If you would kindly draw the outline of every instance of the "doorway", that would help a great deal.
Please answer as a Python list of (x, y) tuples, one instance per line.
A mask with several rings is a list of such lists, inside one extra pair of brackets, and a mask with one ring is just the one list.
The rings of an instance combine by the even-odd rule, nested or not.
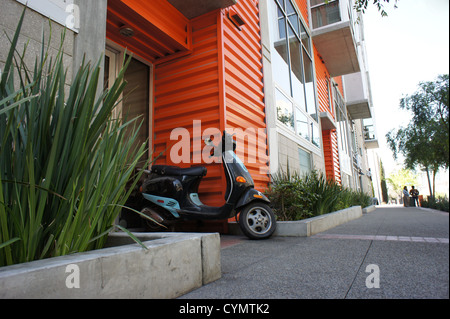
[[(114, 116), (121, 119), (124, 124), (133, 119), (138, 118), (135, 122), (129, 126), (126, 134), (130, 134), (134, 126), (139, 127), (135, 144), (135, 146), (141, 145), (146, 142), (149, 147), (150, 143), (151, 129), (150, 121), (151, 113), (151, 84), (152, 66), (133, 57), (130, 62), (124, 76), (124, 80), (128, 83), (125, 87), (119, 103), (114, 112)], [(105, 51), (105, 63), (104, 82), (105, 88), (110, 87), (114, 82), (120, 70), (124, 55), (123, 51), (118, 51), (108, 47)], [(149, 158), (149, 151), (141, 160), (142, 164)], [(128, 55), (125, 58), (128, 59)]]

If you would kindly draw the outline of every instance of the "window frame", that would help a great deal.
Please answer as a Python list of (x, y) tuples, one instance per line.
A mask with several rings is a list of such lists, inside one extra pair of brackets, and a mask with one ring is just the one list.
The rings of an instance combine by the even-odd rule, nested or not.
[[(278, 83), (274, 78), (274, 94), (275, 98), (279, 92), (286, 99), (290, 101), (293, 107), (292, 112), (294, 119), (294, 126), (284, 124), (279, 118), (278, 107), (278, 99), (276, 98), (276, 113), (277, 123), (287, 131), (294, 134), (297, 138), (308, 142), (308, 148), (316, 148), (321, 149), (322, 145), (321, 140), (318, 119), (317, 90), (314, 60), (312, 49), (312, 37), (295, 3), (290, 0), (271, 0), (272, 2), (270, 10), (273, 16), (270, 24), (272, 29), (271, 34), (277, 37), (271, 40), (271, 46), (276, 52), (275, 43), (285, 41), (287, 61), (277, 52), (287, 65), (289, 80), (288, 78), (289, 85)], [(292, 68), (292, 60), (291, 47), (294, 40), (299, 47), (298, 57), (301, 65), (301, 89), (304, 95), (300, 100), (294, 97), (294, 75), (294, 71)], [(308, 120), (308, 133), (306, 138), (300, 134), (297, 128), (297, 112), (301, 112)], [(306, 83), (306, 62), (310, 64), (309, 72), (310, 72), (311, 81)], [(284, 23), (284, 39), (280, 34), (280, 23)], [(292, 20), (293, 15), (297, 17), (298, 29), (293, 25)], [(313, 128), (316, 128), (317, 139), (313, 141)], [(306, 87), (310, 82), (312, 90)], [(292, 10), (288, 13), (287, 9), (288, 5)], [(306, 40), (302, 37), (304, 32)], [(305, 62), (305, 57), (310, 60)]]

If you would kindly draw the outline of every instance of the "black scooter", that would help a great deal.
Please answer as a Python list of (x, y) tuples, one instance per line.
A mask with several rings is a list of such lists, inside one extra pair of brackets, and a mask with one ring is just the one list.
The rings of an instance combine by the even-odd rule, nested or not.
[(155, 231), (162, 226), (168, 227), (176, 221), (183, 220), (223, 220), (233, 217), (240, 212), (239, 223), (242, 232), (251, 239), (262, 239), (269, 238), (274, 232), (276, 228), (276, 221), (273, 211), (268, 205), (270, 201), (265, 195), (254, 189), (254, 182), (246, 167), (235, 154), (236, 142), (230, 134), (223, 132), (222, 140), (217, 146), (208, 138), (204, 143), (212, 147), (211, 156), (221, 156), (227, 182), (227, 188), (225, 196), (226, 203), (220, 207), (205, 206), (199, 199), (198, 190), (201, 180), (207, 173), (207, 169), (203, 167), (195, 167), (183, 169), (175, 166), (159, 165), (152, 165), (149, 175), (140, 188), (143, 199), (141, 213), (149, 217), (158, 223), (145, 219), (148, 227)]

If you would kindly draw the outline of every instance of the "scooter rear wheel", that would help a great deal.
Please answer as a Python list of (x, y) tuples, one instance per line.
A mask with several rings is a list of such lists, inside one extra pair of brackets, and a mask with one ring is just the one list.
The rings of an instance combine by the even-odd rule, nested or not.
[(265, 239), (270, 237), (274, 232), (276, 228), (276, 219), (274, 214), (271, 208), (267, 205), (263, 203), (259, 202), (253, 202), (248, 205), (242, 209), (239, 219), (239, 224), (242, 231), (245, 235), (251, 239)]

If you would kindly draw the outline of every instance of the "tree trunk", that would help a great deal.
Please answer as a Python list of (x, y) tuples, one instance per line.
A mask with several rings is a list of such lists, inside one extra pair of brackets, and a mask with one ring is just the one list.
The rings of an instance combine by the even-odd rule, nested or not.
[(435, 198), (435, 179), (437, 171), (438, 170), (433, 170), (433, 196), (432, 194), (433, 198)]
[(431, 184), (429, 171), (428, 167), (424, 168), (426, 169), (428, 182), (429, 188), (429, 190), (430, 196), (434, 198), (434, 194), (433, 193)]

